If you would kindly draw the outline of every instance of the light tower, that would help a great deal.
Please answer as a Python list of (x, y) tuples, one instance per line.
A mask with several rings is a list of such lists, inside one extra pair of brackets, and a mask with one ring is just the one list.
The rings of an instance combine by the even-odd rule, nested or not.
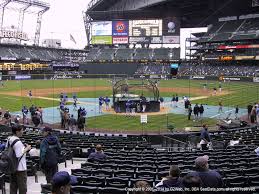
[(11, 6), (15, 4), (17, 5), (18, 3), (20, 6), (20, 8), (13, 8), (12, 10), (19, 12), (19, 15), (17, 27), (17, 32), (21, 32), (23, 31), (24, 17), (25, 13), (30, 11), (27, 10), (31, 7), (36, 7), (38, 10), (36, 14), (37, 14), (37, 22), (36, 29), (34, 37), (34, 45), (39, 45), (40, 34), (41, 28), (42, 17), (44, 13), (48, 10), (49, 10), (50, 6), (48, 3), (42, 1), (36, 0), (3, 0), (1, 1), (0, 2), (0, 30), (2, 33), (3, 29), (3, 25), (5, 16), (5, 12), (7, 8), (7, 6)]

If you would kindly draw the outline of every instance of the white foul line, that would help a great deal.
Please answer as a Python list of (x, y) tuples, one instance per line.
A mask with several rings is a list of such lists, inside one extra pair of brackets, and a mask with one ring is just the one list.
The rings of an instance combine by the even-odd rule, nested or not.
[[(222, 114), (217, 114), (208, 118), (214, 118)], [(236, 109), (232, 109), (232, 110), (225, 111), (224, 113), (226, 113), (234, 111)]]

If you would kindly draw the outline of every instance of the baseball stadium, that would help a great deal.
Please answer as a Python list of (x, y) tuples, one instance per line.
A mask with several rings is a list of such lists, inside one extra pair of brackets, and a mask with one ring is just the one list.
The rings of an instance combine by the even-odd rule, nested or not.
[[(62, 40), (50, 38), (43, 40), (41, 36), (41, 24), (46, 13), (52, 8), (51, 4), (43, 1), (15, 0), (1, 0), (0, 5), (0, 132), (1, 151), (0, 162), (0, 188), (3, 193), (39, 194), (65, 194), (148, 193), (243, 193), (254, 194), (259, 192), (259, 141), (258, 137), (259, 109), (259, 0), (200, 0), (196, 1), (182, 0), (90, 0), (83, 13), (83, 22), (86, 39), (84, 49), (62, 47)], [(25, 16), (36, 12), (35, 29), (30, 29), (31, 36), (24, 29)], [(7, 10), (18, 12), (18, 17), (15, 25), (8, 22)], [(16, 163), (15, 169), (10, 174), (10, 156), (6, 154), (9, 149), (14, 152)], [(48, 142), (52, 138), (56, 139), (58, 156), (53, 153), (53, 145)], [(22, 154), (18, 157), (15, 142), (22, 147)], [(69, 40), (76, 45), (77, 40), (69, 33)], [(13, 137), (17, 139), (14, 143), (9, 142)], [(56, 160), (54, 167), (49, 166)], [(27, 182), (24, 186), (18, 182)]]

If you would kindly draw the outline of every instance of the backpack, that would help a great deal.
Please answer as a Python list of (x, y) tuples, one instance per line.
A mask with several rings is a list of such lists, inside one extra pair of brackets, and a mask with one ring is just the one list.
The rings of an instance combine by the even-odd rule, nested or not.
[(44, 163), (44, 167), (54, 167), (54, 166), (58, 165), (59, 161), (58, 145), (57, 143), (53, 145), (50, 145), (48, 142), (48, 148), (47, 146), (45, 161)]
[(9, 140), (8, 143), (8, 147), (3, 151), (1, 156), (0, 159), (0, 171), (1, 171), (6, 174), (12, 174), (16, 172), (17, 170), (18, 165), (20, 161), (23, 156), (23, 155), (18, 159), (16, 156), (15, 152), (13, 148), (13, 146), (21, 139), (15, 139), (11, 145), (9, 145)]

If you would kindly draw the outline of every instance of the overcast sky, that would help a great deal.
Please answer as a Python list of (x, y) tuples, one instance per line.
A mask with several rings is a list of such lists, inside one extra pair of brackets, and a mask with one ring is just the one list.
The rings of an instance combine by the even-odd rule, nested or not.
[[(83, 19), (83, 11), (86, 11), (88, 3), (91, 1), (89, 0), (41, 0), (50, 4), (50, 8), (47, 12), (43, 14), (41, 30), (41, 40), (53, 38), (54, 39), (62, 39), (62, 46), (69, 48), (83, 48), (86, 44), (86, 38)], [(23, 31), (27, 33), (32, 41), (33, 40), (36, 28), (37, 19), (37, 15), (35, 14), (38, 9), (34, 8), (30, 8), (25, 15), (24, 20)], [(13, 26), (17, 27), (18, 25), (19, 15), (17, 11), (13, 10), (13, 8), (21, 8), (21, 6), (14, 3), (10, 3), (6, 10), (5, 14), (4, 23), (4, 27), (8, 27)], [(70, 41), (70, 33), (74, 37), (77, 43), (76, 45)]]
[[(45, 14), (43, 18), (42, 29), (42, 34), (41, 38), (51, 38), (49, 37), (58, 38), (62, 38), (62, 44), (67, 47), (74, 47), (83, 48), (86, 44), (86, 36), (83, 19), (83, 11), (86, 11), (88, 3), (91, 1), (89, 0), (48, 0), (51, 6), (50, 10)], [(76, 41), (77, 45), (70, 41), (70, 34), (72, 34)]]
[[(66, 48), (77, 48), (81, 49), (84, 48), (87, 42), (83, 19), (83, 11), (86, 11), (88, 3), (91, 1), (89, 0), (44, 0), (42, 1), (50, 3), (50, 9), (43, 15), (41, 31), (41, 43), (43, 39), (62, 39), (62, 46)], [(32, 40), (34, 37), (36, 27), (37, 15), (30, 13), (26, 13), (24, 20), (24, 26), (23, 28)], [(4, 26), (12, 26), (10, 25), (18, 26), (18, 20), (19, 16), (17, 12), (8, 9), (6, 12), (6, 16), (4, 22)], [(185, 52), (184, 48), (185, 46), (185, 41), (186, 37), (190, 37), (190, 32), (200, 31), (202, 29), (181, 29), (181, 57), (183, 57)], [(78, 44), (74, 44), (70, 39), (70, 33), (75, 39)], [(31, 8), (29, 11), (33, 12), (36, 10)]]

